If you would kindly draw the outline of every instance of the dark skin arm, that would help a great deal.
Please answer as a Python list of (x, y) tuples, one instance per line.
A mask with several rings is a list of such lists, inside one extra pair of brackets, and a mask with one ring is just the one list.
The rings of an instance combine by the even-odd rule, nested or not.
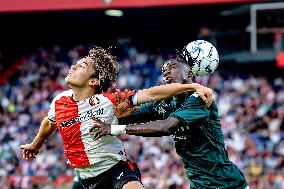
[[(179, 126), (180, 122), (177, 118), (170, 117), (164, 120), (159, 120), (146, 123), (142, 124), (138, 124), (128, 125), (126, 127), (126, 134), (139, 136), (152, 137), (158, 137), (171, 135), (175, 129)], [(102, 122), (101, 120), (94, 118), (93, 118), (96, 123), (90, 130), (91, 132), (95, 129), (97, 129), (94, 135), (94, 140), (96, 140), (102, 137), (102, 136), (111, 135), (111, 124), (107, 124)]]

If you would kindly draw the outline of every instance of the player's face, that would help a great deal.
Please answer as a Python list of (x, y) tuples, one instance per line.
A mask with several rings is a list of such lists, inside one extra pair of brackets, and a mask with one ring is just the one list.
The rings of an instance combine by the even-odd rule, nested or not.
[(186, 82), (189, 78), (188, 69), (183, 65), (179, 63), (170, 63), (164, 67), (162, 72), (163, 76), (163, 80), (165, 84), (176, 83), (186, 83)]
[(67, 76), (66, 75), (65, 81), (68, 85), (82, 87), (88, 86), (90, 80), (94, 74), (93, 62), (90, 57), (89, 59), (88, 57), (86, 58), (81, 59), (74, 65), (72, 65)]

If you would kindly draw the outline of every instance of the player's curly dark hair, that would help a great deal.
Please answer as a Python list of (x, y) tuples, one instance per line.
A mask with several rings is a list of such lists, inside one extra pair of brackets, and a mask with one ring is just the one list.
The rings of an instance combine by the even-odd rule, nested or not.
[[(181, 62), (182, 62), (188, 65), (192, 68), (194, 64), (194, 63), (197, 59), (198, 58), (193, 58), (186, 48), (186, 47), (185, 45), (181, 51), (176, 49), (175, 50), (178, 57), (176, 59)], [(198, 57), (200, 52), (199, 50), (197, 57)]]
[(177, 58), (167, 60), (163, 65), (162, 69), (163, 73), (164, 71), (166, 68), (166, 67), (171, 66), (177, 63), (180, 63), (186, 65), (190, 72), (191, 70), (191, 68), (189, 64), (188, 65), (188, 61), (182, 58), (181, 59), (179, 55)]
[(93, 77), (98, 79), (100, 83), (99, 87), (95, 90), (97, 90), (96, 93), (107, 92), (109, 88), (113, 86), (116, 81), (117, 75), (119, 69), (119, 65), (115, 57), (116, 56), (111, 55), (110, 52), (109, 52), (101, 47), (96, 47), (90, 50), (89, 49), (89, 53), (87, 57), (91, 58), (94, 62), (94, 68), (95, 72), (93, 76)]

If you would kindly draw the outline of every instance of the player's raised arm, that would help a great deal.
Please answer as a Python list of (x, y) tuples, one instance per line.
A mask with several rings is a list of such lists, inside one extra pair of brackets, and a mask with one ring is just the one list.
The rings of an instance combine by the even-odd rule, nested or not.
[[(130, 94), (131, 98), (129, 98), (128, 91), (115, 93), (116, 98), (113, 98), (115, 107), (115, 114), (117, 118), (122, 118), (131, 116), (133, 111), (137, 110), (138, 107), (136, 105), (140, 105), (148, 102), (159, 101), (166, 99), (184, 92), (191, 91), (196, 91), (198, 95), (204, 102), (207, 108), (212, 104), (212, 97), (213, 91), (209, 88), (208, 88), (196, 83), (186, 84), (173, 83), (169, 84), (157, 86), (147, 89), (142, 90), (138, 90), (135, 94)], [(146, 113), (151, 114), (149, 111), (151, 109), (147, 109)], [(134, 107), (129, 107), (129, 104), (135, 105)], [(140, 110), (140, 115), (142, 113)]]
[(199, 84), (195, 83), (188, 84), (172, 83), (173, 84), (169, 84), (157, 86), (147, 89), (137, 91), (137, 103), (138, 105), (149, 102), (156, 101), (160, 101), (177, 95), (185, 92), (192, 91), (196, 91), (201, 99), (204, 101), (207, 106), (211, 105), (213, 92), (210, 88), (205, 87)]
[(42, 122), (38, 132), (32, 143), (23, 145), (22, 145), (18, 148), (23, 151), (22, 152), (23, 158), (27, 159), (36, 157), (39, 152), (40, 148), (42, 147), (44, 143), (49, 137), (56, 129), (57, 128), (56, 124), (49, 121), (47, 117), (45, 117)]

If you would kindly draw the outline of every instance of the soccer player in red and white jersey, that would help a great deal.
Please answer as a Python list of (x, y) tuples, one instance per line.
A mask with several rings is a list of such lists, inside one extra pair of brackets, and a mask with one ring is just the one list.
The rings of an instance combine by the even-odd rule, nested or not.
[[(109, 189), (138, 189), (143, 188), (140, 179), (140, 172), (136, 164), (127, 160), (124, 147), (121, 141), (115, 136), (106, 136), (94, 141), (93, 138), (94, 132), (89, 131), (95, 123), (92, 118), (96, 118), (113, 125), (113, 135), (117, 133), (115, 126), (118, 122), (114, 112), (114, 106), (117, 102), (114, 94), (110, 93), (106, 93), (109, 89), (115, 83), (118, 70), (118, 64), (114, 56), (99, 47), (90, 50), (88, 56), (78, 61), (76, 65), (71, 66), (69, 72), (64, 81), (69, 85), (71, 89), (58, 94), (51, 103), (48, 115), (42, 122), (38, 133), (31, 143), (18, 147), (22, 150), (23, 158), (27, 159), (36, 157), (44, 143), (53, 132), (58, 128), (62, 138), (64, 147), (64, 152), (68, 159), (68, 164), (75, 168), (76, 175), (84, 188)], [(136, 92), (130, 91), (129, 93), (130, 99), (128, 103), (131, 105), (137, 105), (152, 101), (157, 101), (165, 99), (187, 91), (196, 91), (202, 96), (205, 102), (209, 104), (212, 99), (212, 90), (195, 83), (191, 84), (179, 84), (174, 84), (164, 85), (144, 90), (140, 90)]]

